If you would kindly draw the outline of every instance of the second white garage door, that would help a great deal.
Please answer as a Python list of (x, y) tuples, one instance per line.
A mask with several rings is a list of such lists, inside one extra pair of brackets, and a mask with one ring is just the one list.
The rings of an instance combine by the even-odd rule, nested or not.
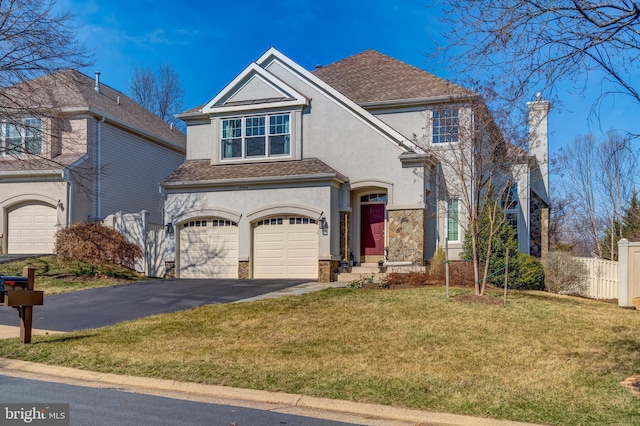
[(204, 219), (187, 222), (180, 226), (180, 249), (179, 270), (180, 278), (238, 278), (238, 228), (236, 222), (214, 219)]
[(295, 217), (280, 217), (263, 220), (255, 224), (254, 233), (254, 278), (301, 278), (314, 280), (318, 278), (318, 225), (316, 220), (307, 218)]
[(55, 244), (55, 236), (57, 229), (57, 212), (55, 208), (44, 204), (35, 203), (31, 204), (25, 204), (12, 209), (8, 213), (8, 254), (49, 254), (53, 253)]

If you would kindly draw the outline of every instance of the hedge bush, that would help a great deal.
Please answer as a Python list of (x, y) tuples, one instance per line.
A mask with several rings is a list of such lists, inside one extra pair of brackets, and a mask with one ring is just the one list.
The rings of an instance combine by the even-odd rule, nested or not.
[(553, 251), (548, 254), (543, 262), (545, 274), (545, 289), (549, 292), (561, 294), (586, 296), (588, 292), (588, 286), (587, 277), (588, 271), (586, 267), (569, 253), (561, 251)]
[(137, 260), (142, 257), (142, 249), (135, 244), (129, 242), (117, 231), (99, 224), (78, 223), (57, 232), (55, 249), (59, 261), (63, 263), (81, 263), (89, 265), (90, 273), (94, 273), (96, 268), (106, 268), (115, 266), (133, 269)]

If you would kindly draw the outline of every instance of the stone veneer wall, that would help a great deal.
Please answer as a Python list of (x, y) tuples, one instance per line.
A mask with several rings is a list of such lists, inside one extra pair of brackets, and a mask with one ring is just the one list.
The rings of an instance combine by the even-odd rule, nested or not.
[(544, 252), (548, 251), (548, 247), (543, 250), (543, 242), (546, 241), (548, 246), (548, 224), (544, 224), (545, 220), (548, 221), (548, 212), (543, 218), (543, 211), (548, 209), (548, 207), (542, 199), (532, 191), (531, 193), (530, 210), (530, 255), (540, 258)]
[(241, 279), (249, 279), (250, 277), (250, 266), (249, 261), (239, 261), (238, 266), (238, 278)]
[(339, 261), (335, 260), (319, 260), (319, 273), (318, 282), (330, 282), (334, 281), (335, 274), (338, 272)]
[(388, 210), (388, 238), (389, 244), (388, 248), (387, 261), (411, 261), (416, 265), (424, 265), (424, 249), (425, 251), (424, 238), (425, 211), (421, 209), (415, 209), (411, 210)]
[(165, 261), (165, 278), (168, 279), (174, 279), (175, 277), (175, 261)]
[(340, 253), (341, 259), (345, 259), (349, 260), (349, 256), (351, 251), (349, 235), (350, 216), (350, 212), (340, 212)]

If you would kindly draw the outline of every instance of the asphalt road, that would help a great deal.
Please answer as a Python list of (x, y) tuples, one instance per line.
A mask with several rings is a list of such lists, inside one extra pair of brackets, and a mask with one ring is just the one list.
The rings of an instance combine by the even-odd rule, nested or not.
[[(202, 305), (228, 303), (264, 294), (307, 282), (309, 280), (267, 280), (263, 279), (241, 280), (235, 279), (195, 280), (186, 279), (182, 280), (152, 280), (117, 286), (84, 290), (70, 293), (59, 294), (45, 297), (43, 306), (35, 306), (33, 310), (33, 328), (58, 331), (73, 331), (103, 327), (151, 315), (185, 310)], [(0, 306), (0, 325), (19, 326), (18, 312), (12, 308)]]
[[(229, 405), (206, 403), (119, 391), (115, 389), (103, 389), (11, 377), (0, 375), (0, 388), (4, 390), (0, 396), (0, 408), (9, 403), (18, 403), (27, 410), (37, 403), (39, 408), (48, 403), (69, 403), (69, 420), (66, 424), (82, 426), (100, 426), (123, 425), (142, 426), (146, 425), (161, 426), (197, 425), (222, 426), (236, 425), (241, 426), (279, 425), (298, 426), (345, 426), (354, 424), (325, 419), (308, 417), (267, 410), (255, 409)], [(0, 415), (0, 424), (4, 424), (4, 408)]]

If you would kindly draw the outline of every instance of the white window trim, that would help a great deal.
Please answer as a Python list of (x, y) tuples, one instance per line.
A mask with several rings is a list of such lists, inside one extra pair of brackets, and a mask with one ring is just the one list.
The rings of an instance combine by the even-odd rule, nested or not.
[[(43, 128), (43, 119), (38, 117), (24, 116), (26, 117), (21, 117), (13, 121), (4, 121), (0, 122), (0, 157), (26, 156), (27, 155), (41, 155), (45, 152)], [(15, 152), (10, 154), (7, 145), (7, 126), (10, 125), (19, 126), (22, 122), (22, 129), (26, 130), (28, 127), (25, 123), (29, 120), (37, 120), (40, 124), (38, 129), (40, 141), (40, 150), (37, 152), (26, 152), (26, 139), (27, 132), (25, 131), (21, 134), (21, 141), (20, 145), (22, 150), (21, 152)]]
[[(434, 145), (439, 145), (456, 144), (460, 142), (460, 108), (456, 107), (449, 108), (439, 108), (431, 110), (431, 143)], [(436, 113), (443, 113), (447, 111), (454, 111), (456, 114), (456, 123), (457, 131), (455, 140), (448, 140), (440, 142), (436, 142), (434, 141), (436, 134), (435, 130), (436, 124), (436, 120), (440, 120), (440, 118), (436, 119)], [(448, 138), (452, 138), (452, 135), (437, 133), (443, 137)], [(446, 126), (438, 126), (440, 129)]]
[[(505, 219), (513, 226), (513, 225), (509, 219), (509, 215), (515, 215), (516, 221), (514, 229), (515, 229), (518, 243), (519, 243), (520, 234), (519, 230), (520, 220), (520, 207), (519, 186), (517, 182), (514, 182), (509, 189), (509, 194), (507, 200), (507, 205), (505, 211)], [(510, 204), (514, 207), (509, 208)], [(515, 202), (512, 204), (512, 200)]]
[[(221, 163), (236, 162), (245, 162), (248, 160), (280, 159), (291, 158), (293, 150), (293, 114), (289, 111), (277, 112), (258, 114), (253, 114), (225, 117), (220, 117), (220, 126), (218, 138), (219, 142), (218, 154)], [(289, 154), (269, 154), (269, 136), (284, 135), (281, 133), (270, 135), (270, 118), (274, 116), (281, 116), (286, 115), (289, 117)], [(253, 156), (247, 156), (246, 151), (246, 142), (247, 138), (246, 131), (246, 120), (252, 118), (257, 118), (264, 117), (265, 121), (265, 155)], [(228, 120), (239, 120), (241, 121), (241, 156), (225, 158), (223, 151), (224, 148), (223, 139), (236, 139), (234, 138), (223, 138), (224, 134), (224, 122)]]
[[(461, 235), (460, 218), (460, 200), (457, 198), (452, 198), (446, 201), (446, 212), (445, 223), (446, 225), (445, 236), (449, 242), (455, 243), (459, 243)], [(457, 239), (453, 240), (449, 239), (449, 235), (450, 227), (449, 223), (450, 219), (450, 214), (451, 202), (455, 200), (456, 202), (456, 210), (457, 219), (454, 221), (457, 225)]]

